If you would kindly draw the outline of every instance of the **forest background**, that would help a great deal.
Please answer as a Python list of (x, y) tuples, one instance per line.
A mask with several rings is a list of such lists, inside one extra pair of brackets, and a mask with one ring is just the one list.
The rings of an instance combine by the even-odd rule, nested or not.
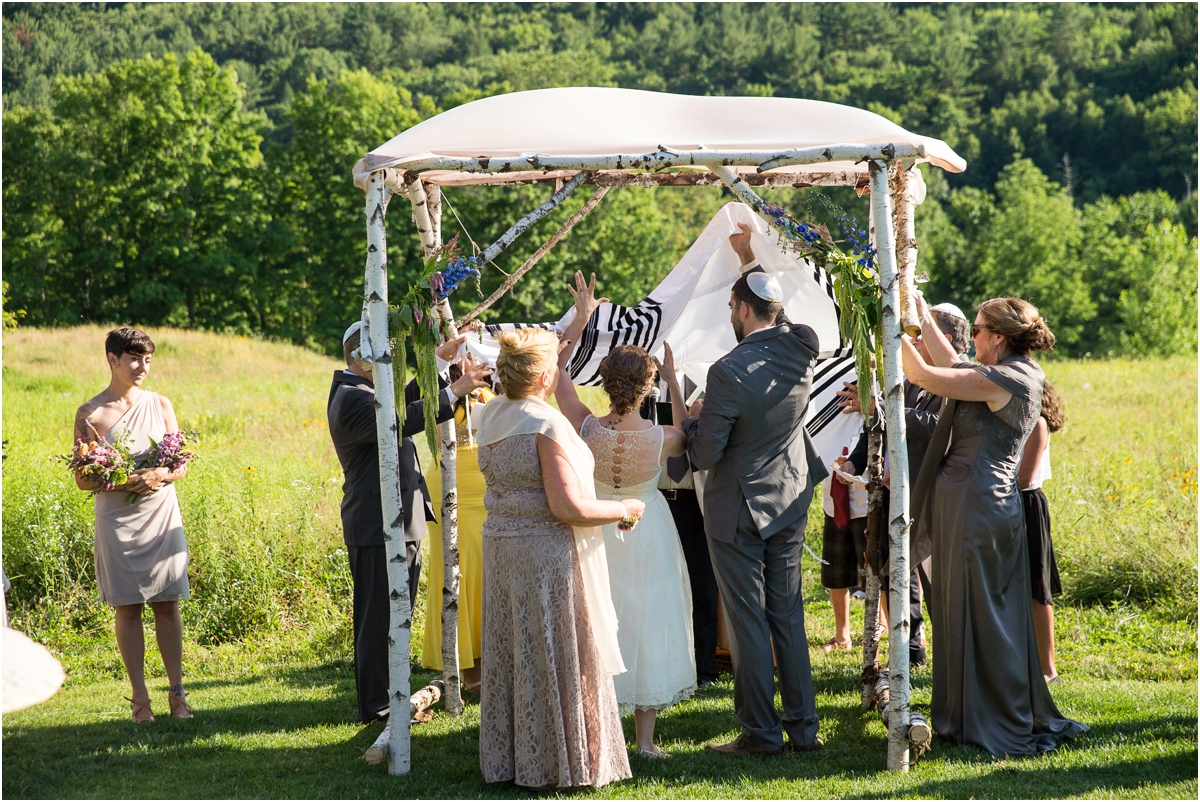
[[(1019, 295), (1039, 305), (1060, 338), (1060, 353), (1081, 356), (1195, 353), (1196, 341), (1197, 28), (1193, 4), (488, 4), (5, 4), (3, 8), (3, 263), (6, 318), (38, 326), (125, 322), (262, 335), (334, 354), (346, 324), (359, 316), (365, 241), (361, 192), (352, 184), (351, 167), (360, 156), (425, 118), (486, 95), (551, 86), (616, 86), (691, 94), (803, 97), (864, 107), (919, 133), (944, 139), (969, 162), (965, 174), (926, 171), (930, 197), (918, 211), (919, 269), (930, 276), (929, 296), (968, 308), (988, 296)], [(564, 277), (578, 268), (601, 276), (603, 293), (622, 303), (637, 303), (669, 270), (717, 208), (732, 198), (721, 189), (624, 189), (614, 192), (489, 315), (491, 320), (553, 320), (569, 306)], [(463, 228), (482, 248), (549, 192), (545, 187), (448, 189), (447, 235)], [(416, 233), (398, 219), (389, 232), (390, 281), (405, 287), (421, 268)], [(581, 202), (573, 200), (505, 254), (499, 266), (511, 271)], [(775, 190), (769, 196), (801, 216), (824, 217), (810, 190)], [(865, 219), (867, 203), (847, 190), (821, 190)], [(489, 293), (505, 276), (486, 269), (481, 290)], [(455, 297), (461, 312), (476, 302), (469, 288)]]

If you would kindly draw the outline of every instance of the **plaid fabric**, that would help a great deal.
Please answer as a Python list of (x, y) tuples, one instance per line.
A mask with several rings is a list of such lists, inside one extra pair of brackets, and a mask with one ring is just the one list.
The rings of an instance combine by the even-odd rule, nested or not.
[(847, 528), (838, 528), (832, 516), (826, 515), (823, 532), (822, 559), (828, 563), (821, 566), (821, 581), (823, 586), (830, 589), (841, 589), (855, 587), (858, 583), (858, 571), (863, 562), (866, 546), (866, 517), (851, 519)]

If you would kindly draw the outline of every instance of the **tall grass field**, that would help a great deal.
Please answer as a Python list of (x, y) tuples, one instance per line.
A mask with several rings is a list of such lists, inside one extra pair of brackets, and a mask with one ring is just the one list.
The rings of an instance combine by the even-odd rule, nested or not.
[[(351, 657), (350, 578), (340, 528), (341, 472), (329, 439), (325, 406), (335, 361), (289, 345), (198, 332), (150, 330), (157, 347), (146, 387), (171, 398), (182, 427), (200, 433), (199, 457), (178, 487), (191, 557), (191, 599), (183, 603), (185, 679), (197, 718), (179, 722), (166, 718), (166, 682), (152, 638), (147, 637), (147, 666), (158, 722), (137, 727), (128, 722), (127, 684), (115, 644), (112, 611), (98, 603), (92, 554), (93, 506), (57, 458), (70, 448), (74, 410), (108, 383), (101, 327), (9, 332), (3, 341), (3, 568), (13, 583), (7, 599), (12, 625), (50, 648), (67, 669), (67, 684), (51, 701), (3, 718), (3, 795), (10, 798), (139, 797), (523, 797), (513, 786), (482, 784), (478, 767), (478, 698), (468, 696), (464, 716), (448, 717), (438, 705), (433, 723), (413, 726), (413, 772), (399, 778), (361, 758), (380, 728), (357, 726)], [(1197, 796), (1197, 365), (1195, 357), (1133, 361), (1047, 361), (1046, 371), (1064, 398), (1068, 424), (1051, 439), (1053, 477), (1046, 485), (1065, 593), (1057, 610), (1058, 664), (1064, 681), (1052, 688), (1061, 711), (1092, 726), (1092, 732), (1038, 760), (1001, 760), (938, 740), (907, 775), (885, 772), (886, 734), (877, 715), (858, 711), (856, 657), (811, 652), (825, 749), (812, 755), (738, 761), (705, 752), (704, 743), (737, 734), (729, 677), (661, 716), (658, 739), (675, 758), (657, 763), (633, 756), (634, 779), (593, 792), (583, 790), (561, 796), (730, 798), (941, 797), (1187, 797)], [(809, 639), (815, 646), (833, 635), (832, 613), (814, 561), (806, 561), (804, 588)], [(434, 676), (419, 669), (424, 594), (413, 612), (414, 689)], [(914, 672), (914, 703), (928, 706), (931, 676), (926, 668)], [(814, 505), (808, 542), (819, 545), (821, 513)], [(593, 409), (602, 410), (602, 393), (588, 393)]]

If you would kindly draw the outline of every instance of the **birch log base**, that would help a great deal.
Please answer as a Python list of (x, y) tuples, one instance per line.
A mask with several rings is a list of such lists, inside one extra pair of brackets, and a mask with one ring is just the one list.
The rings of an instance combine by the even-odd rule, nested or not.
[[(410, 697), (410, 719), (415, 719), (439, 701), (442, 697), (444, 685), (440, 679), (434, 681)], [(364, 758), (369, 765), (378, 765), (388, 758), (391, 733), (391, 723), (390, 719), (380, 734), (364, 754)]]

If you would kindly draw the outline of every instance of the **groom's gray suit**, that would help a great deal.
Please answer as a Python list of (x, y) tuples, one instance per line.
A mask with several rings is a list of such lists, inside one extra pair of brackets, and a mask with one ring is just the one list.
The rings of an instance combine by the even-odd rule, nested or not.
[[(783, 746), (781, 723), (793, 745), (811, 744), (817, 734), (818, 725), (804, 623), (800, 558), (813, 486), (828, 474), (803, 424), (819, 345), (815, 333), (808, 326), (784, 324), (752, 332), (710, 368), (701, 414), (684, 422), (690, 459), (697, 469), (708, 471), (703, 490), (705, 529), (728, 626), (735, 682), (735, 709), (745, 735), (754, 745), (775, 750)], [(773, 636), (784, 713), (782, 722), (775, 708), (771, 640)]]

